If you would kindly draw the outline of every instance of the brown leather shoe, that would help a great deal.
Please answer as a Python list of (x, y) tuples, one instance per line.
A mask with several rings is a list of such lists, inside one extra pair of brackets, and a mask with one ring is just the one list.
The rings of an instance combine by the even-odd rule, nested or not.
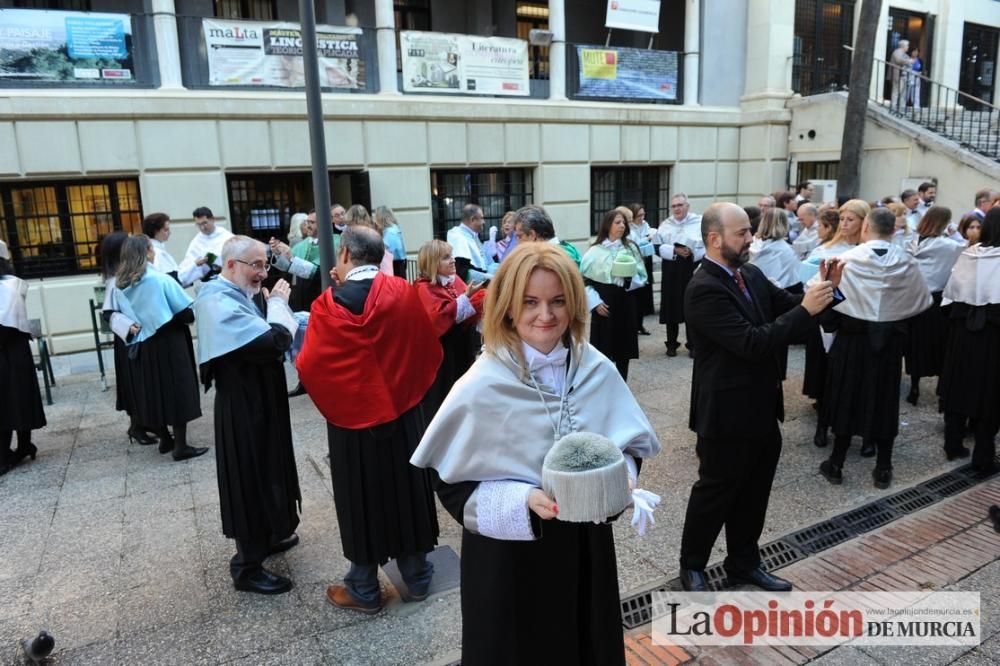
[(374, 606), (366, 606), (357, 601), (343, 585), (332, 585), (327, 588), (326, 595), (328, 602), (339, 608), (358, 611), (370, 615), (378, 614), (382, 609), (381, 602)]

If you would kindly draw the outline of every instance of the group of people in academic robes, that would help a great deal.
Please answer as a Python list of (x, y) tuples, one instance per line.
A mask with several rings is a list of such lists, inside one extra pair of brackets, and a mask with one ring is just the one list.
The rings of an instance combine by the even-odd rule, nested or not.
[[(30, 347), (31, 332), (27, 315), (27, 302), (28, 284), (15, 275), (9, 251), (5, 243), (0, 240), (0, 477), (28, 458), (36, 459), (37, 447), (32, 442), (32, 431), (45, 427), (46, 421), (34, 360)], [(17, 449), (10, 449), (15, 432), (17, 436)]]

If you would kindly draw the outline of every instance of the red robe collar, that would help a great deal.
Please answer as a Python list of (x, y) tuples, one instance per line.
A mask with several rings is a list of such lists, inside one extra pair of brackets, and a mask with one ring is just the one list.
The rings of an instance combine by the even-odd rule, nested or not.
[(418, 296), (405, 280), (379, 273), (375, 278), (362, 313), (356, 316), (333, 300), (333, 289), (326, 290), (313, 304), (303, 346), (296, 360), (300, 380), (321, 413), (333, 425), (349, 429), (362, 429), (393, 421), (419, 403), (433, 382), (442, 358), (442, 350)]
[[(446, 287), (437, 282), (432, 282), (424, 277), (418, 278), (414, 286), (426, 311), (436, 335), (440, 337), (447, 333), (455, 324), (458, 297), (466, 292), (466, 285), (457, 275), (452, 285)], [(475, 325), (481, 315), (486, 294), (486, 289), (481, 289), (472, 296), (470, 301), (477, 314), (463, 321), (461, 325), (468, 327)]]

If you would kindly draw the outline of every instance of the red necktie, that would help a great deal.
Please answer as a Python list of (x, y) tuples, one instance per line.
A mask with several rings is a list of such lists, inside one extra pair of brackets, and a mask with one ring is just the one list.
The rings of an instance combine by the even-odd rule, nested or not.
[(747, 300), (750, 301), (752, 300), (744, 279), (742, 275), (739, 270), (735, 270), (733, 274), (737, 285)]

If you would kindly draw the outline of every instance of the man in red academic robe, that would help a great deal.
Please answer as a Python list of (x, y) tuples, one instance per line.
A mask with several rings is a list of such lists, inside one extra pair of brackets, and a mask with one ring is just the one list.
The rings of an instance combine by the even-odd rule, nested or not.
[(403, 279), (378, 273), (385, 250), (380, 235), (371, 228), (355, 225), (343, 233), (334, 276), (335, 286), (320, 295), (313, 304), (304, 343), (295, 363), (304, 387), (328, 423), (332, 483), (343, 548), (351, 567), (342, 584), (328, 587), (327, 598), (334, 605), (374, 615), (382, 608), (377, 568), (394, 558), (408, 588), (407, 601), (420, 601), (426, 598), (433, 570), (425, 555), (435, 547), (439, 533), (432, 484), (427, 472), (408, 464), (425, 428), (420, 402), (433, 381), (443, 353), (416, 292)]

